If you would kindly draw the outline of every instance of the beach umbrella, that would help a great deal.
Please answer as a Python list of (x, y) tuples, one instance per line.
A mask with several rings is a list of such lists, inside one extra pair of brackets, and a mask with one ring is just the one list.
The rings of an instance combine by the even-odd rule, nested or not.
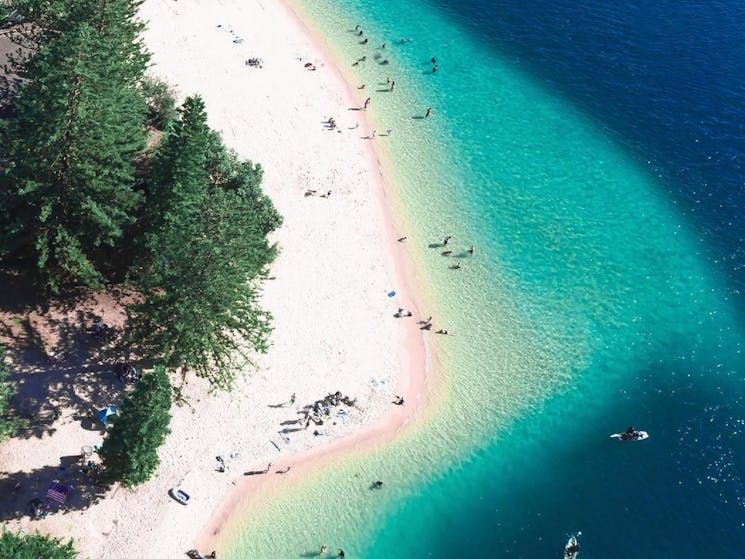
[(116, 409), (110, 406), (108, 406), (97, 413), (97, 419), (106, 427), (107, 425), (108, 417), (117, 413)]

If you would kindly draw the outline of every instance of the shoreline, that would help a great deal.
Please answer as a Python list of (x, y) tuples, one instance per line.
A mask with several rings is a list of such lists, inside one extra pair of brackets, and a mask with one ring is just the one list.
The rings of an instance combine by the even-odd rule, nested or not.
[[(404, 397), (410, 405), (393, 407), (380, 419), (363, 425), (353, 433), (316, 447), (291, 459), (294, 474), (291, 483), (297, 484), (310, 474), (328, 465), (334, 459), (356, 453), (368, 452), (378, 445), (388, 443), (418, 420), (422, 419), (430, 399), (431, 379), (437, 367), (430, 360), (434, 357), (427, 346), (424, 334), (417, 329), (409, 328), (400, 339), (401, 369), (396, 392)], [(413, 263), (402, 251), (402, 245), (397, 241), (396, 218), (389, 192), (393, 187), (386, 173), (389, 164), (374, 141), (365, 141), (368, 163), (374, 178), (371, 187), (382, 215), (389, 260), (386, 264), (398, 278), (403, 292), (410, 295), (401, 300), (405, 307), (414, 310), (416, 315), (420, 315), (420, 293), (410, 288), (414, 281)], [(247, 511), (256, 499), (274, 491), (291, 491), (276, 478), (266, 477), (238, 478), (239, 484), (223, 498), (196, 540), (196, 549), (220, 549), (224, 541), (232, 536), (246, 516), (236, 517), (243, 511)], [(325, 65), (341, 85), (348, 100), (359, 105), (362, 100), (322, 34), (314, 26), (311, 18), (292, 0), (276, 0), (279, 7), (292, 21), (298, 32), (305, 34), (320, 53)], [(361, 113), (365, 130), (371, 130), (369, 113)], [(283, 461), (273, 465), (280, 468), (290, 465)]]

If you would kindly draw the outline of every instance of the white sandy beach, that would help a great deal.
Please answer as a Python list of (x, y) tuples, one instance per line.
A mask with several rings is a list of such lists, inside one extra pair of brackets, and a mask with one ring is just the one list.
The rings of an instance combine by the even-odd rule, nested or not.
[[(384, 202), (383, 180), (367, 134), (364, 112), (348, 110), (358, 105), (323, 47), (279, 0), (146, 0), (141, 13), (148, 25), (145, 41), (153, 56), (153, 73), (174, 84), (180, 97), (199, 93), (205, 100), (211, 126), (222, 132), (226, 144), (264, 167), (264, 187), (285, 219), (276, 237), (281, 250), (265, 288), (263, 305), (273, 313), (275, 329), (269, 354), (257, 357), (258, 369), (239, 381), (233, 393), (209, 395), (203, 382), (192, 382), (187, 388), (188, 405), (173, 408), (172, 432), (162, 450), (157, 478), (133, 491), (120, 489), (86, 510), (74, 510), (31, 523), (27, 516), (8, 525), (73, 538), (83, 557), (116, 559), (136, 556), (179, 558), (203, 536), (205, 527), (229, 511), (225, 503), (240, 495), (244, 471), (262, 469), (270, 460), (278, 468), (293, 465), (286, 479), (303, 473), (302, 461), (325, 453), (325, 448), (348, 448), (373, 435), (389, 435), (408, 421), (423, 397), (424, 349), (416, 310), (404, 283), (401, 256)], [(74, 410), (63, 405), (59, 417), (53, 419), (48, 433), (0, 445), (0, 470), (12, 480), (16, 473), (38, 471), (45, 475), (42, 485), (52, 479), (61, 457), (78, 455), (81, 447), (101, 441), (100, 431), (82, 429)], [(359, 409), (315, 427), (279, 435), (279, 430), (299, 427), (281, 423), (298, 418), (300, 408), (336, 390), (357, 400)], [(69, 372), (59, 388), (80, 394), (79, 382), (96, 383), (99, 375), (111, 384), (111, 370), (104, 366)], [(190, 492), (193, 500), (186, 508), (169, 499), (168, 489), (178, 485)], [(414, 310), (414, 317), (398, 320), (392, 317), (400, 305)], [(215, 471), (217, 454), (226, 458), (230, 470), (224, 474)], [(407, 395), (407, 407), (392, 406), (393, 394)], [(247, 67), (246, 58), (263, 58), (263, 68)], [(331, 132), (322, 122), (334, 116), (339, 129)], [(296, 404), (279, 408), (269, 406), (287, 401), (294, 392)], [(315, 64), (315, 72), (304, 68), (306, 61)], [(314, 197), (303, 195), (309, 188), (318, 191)], [(400, 294), (394, 299), (386, 295), (394, 288)]]

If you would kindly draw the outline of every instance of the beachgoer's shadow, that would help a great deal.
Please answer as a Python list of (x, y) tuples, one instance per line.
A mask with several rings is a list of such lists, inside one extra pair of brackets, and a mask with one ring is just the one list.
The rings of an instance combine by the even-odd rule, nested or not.
[(390, 88), (378, 88), (380, 89), (376, 89), (376, 92), (384, 93), (388, 93), (391, 92)]
[(424, 120), (425, 118), (424, 116), (420, 115), (415, 115), (411, 117), (411, 119), (418, 120)]
[(364, 109), (361, 107), (349, 107), (348, 110), (353, 111), (360, 111)]
[(441, 243), (430, 243), (428, 246), (428, 248), (432, 249), (436, 248), (440, 248), (446, 246), (445, 244)]
[(317, 557), (320, 555), (319, 551), (308, 551), (310, 552), (305, 552), (300, 554), (299, 556), (303, 558)]

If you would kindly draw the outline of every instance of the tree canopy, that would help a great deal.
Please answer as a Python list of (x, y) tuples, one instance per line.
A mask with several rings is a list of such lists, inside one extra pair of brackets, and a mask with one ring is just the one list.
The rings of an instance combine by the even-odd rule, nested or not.
[(127, 488), (143, 483), (152, 477), (159, 463), (157, 451), (164, 441), (169, 431), (171, 399), (171, 386), (164, 367), (158, 365), (153, 372), (142, 376), (131, 393), (126, 394), (100, 451), (106, 478), (112, 481), (119, 481)]
[(4, 347), (0, 345), (0, 442), (10, 437), (20, 428), (25, 424), (25, 421), (14, 414), (11, 408), (11, 398), (14, 392), (12, 386), (6, 381), (9, 373), (6, 361), (6, 352)]
[(159, 357), (168, 367), (190, 369), (207, 378), (217, 387), (228, 388), (234, 379), (235, 370), (248, 361), (248, 350), (266, 350), (270, 315), (257, 305), (259, 290), (257, 282), (276, 254), (276, 247), (268, 243), (266, 235), (282, 222), (270, 200), (260, 191), (261, 169), (239, 159), (224, 147), (218, 135), (208, 129), (203, 101), (197, 96), (186, 99), (180, 110), (180, 118), (166, 137), (156, 154), (147, 191), (147, 213), (148, 233), (144, 241), (145, 249), (137, 281), (145, 300), (129, 309), (132, 340), (151, 355)]
[(3, 221), (0, 244), (4, 256), (32, 260), (37, 268), (40, 282), (55, 292), (68, 283), (100, 287), (104, 280), (100, 262), (122, 238), (124, 228), (133, 222), (142, 197), (135, 190), (135, 160), (145, 147), (144, 119), (146, 108), (139, 84), (147, 64), (147, 57), (137, 37), (142, 25), (134, 20), (135, 7), (140, 3), (127, 0), (94, 1), (62, 0), (23, 0), (17, 10), (40, 22), (33, 32), (44, 40), (28, 59), (18, 63), (17, 71), (25, 80), (16, 99), (17, 116), (2, 127), (0, 159), (8, 162), (0, 177), (3, 195), (0, 199)]
[(78, 555), (73, 546), (72, 539), (65, 544), (61, 540), (38, 534), (28, 535), (3, 530), (0, 540), (0, 556), (4, 559), (75, 559)]

